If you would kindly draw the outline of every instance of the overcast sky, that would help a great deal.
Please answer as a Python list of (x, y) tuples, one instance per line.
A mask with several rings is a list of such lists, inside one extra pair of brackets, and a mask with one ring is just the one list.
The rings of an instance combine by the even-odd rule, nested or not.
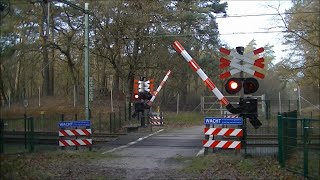
[[(272, 0), (274, 1), (253, 1), (227, 0), (228, 6), (227, 13), (229, 17), (223, 18), (217, 18), (218, 28), (219, 26), (220, 38), (223, 44), (227, 44), (234, 49), (237, 46), (245, 46), (253, 39), (255, 39), (257, 44), (257, 48), (263, 47), (268, 43), (275, 46), (274, 49), (276, 57), (275, 63), (280, 61), (281, 57), (286, 55), (281, 51), (287, 47), (281, 45), (283, 41), (283, 33), (250, 33), (253, 32), (266, 32), (284, 30), (279, 28), (269, 29), (278, 25), (282, 25), (284, 24), (280, 21), (275, 20), (280, 18), (278, 16), (264, 15), (267, 14), (276, 14), (278, 11), (267, 6), (279, 7), (280, 13), (284, 12), (292, 6), (291, 1), (287, 0), (287, 1), (281, 0), (283, 1)], [(246, 15), (260, 15), (258, 16), (244, 16)], [(233, 17), (235, 16), (242, 16), (240, 17)], [(245, 33), (243, 34), (236, 34), (238, 33)]]

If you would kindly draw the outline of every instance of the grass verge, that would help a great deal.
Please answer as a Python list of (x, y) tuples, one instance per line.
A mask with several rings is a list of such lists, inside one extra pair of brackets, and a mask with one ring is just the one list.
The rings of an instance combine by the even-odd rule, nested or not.
[[(219, 153), (210, 154), (206, 156), (190, 157), (191, 163), (181, 170), (183, 174), (188, 174), (193, 177), (201, 179), (304, 179), (300, 175), (294, 174), (284, 170), (280, 168), (276, 159), (271, 157), (265, 157), (245, 158), (240, 154), (230, 153), (217, 152)], [(183, 159), (184, 163), (188, 161), (187, 159)], [(177, 161), (182, 161), (182, 159), (177, 158)]]
[(108, 154), (104, 154), (102, 155), (100, 151), (60, 151), (40, 153), (25, 154), (13, 155), (1, 155), (1, 164), (0, 179), (58, 179), (66, 176), (74, 171), (74, 173), (79, 173), (76, 168), (82, 168), (81, 172), (86, 173), (88, 168), (86, 165), (95, 160), (110, 160), (118, 157), (114, 155)]

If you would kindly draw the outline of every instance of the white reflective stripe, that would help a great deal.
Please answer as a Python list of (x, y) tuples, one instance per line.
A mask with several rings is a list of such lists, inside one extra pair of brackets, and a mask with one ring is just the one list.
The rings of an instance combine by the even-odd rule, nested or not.
[(186, 50), (183, 50), (181, 53), (181, 54), (185, 59), (188, 63), (190, 60), (191, 62), (192, 58), (188, 53)]
[(201, 68), (196, 71), (197, 73), (204, 82), (208, 77)]
[(222, 148), (227, 142), (228, 141), (220, 141), (217, 145), (216, 147), (218, 148)]
[(222, 128), (221, 131), (216, 135), (223, 135), (230, 129), (228, 128)]
[(215, 128), (209, 128), (207, 132), (205, 132), (205, 135), (210, 135), (217, 129)]
[(204, 147), (210, 147), (210, 145), (215, 141), (213, 140), (208, 140), (204, 145)]
[(61, 132), (60, 130), (59, 132), (59, 136), (64, 136)]
[(70, 136), (74, 136), (75, 134), (70, 130), (65, 130), (66, 133)]
[(229, 135), (232, 136), (236, 136), (243, 130), (241, 129), (236, 129)]
[(153, 102), (156, 96), (151, 96), (153, 97), (149, 100), (152, 102)]
[(240, 72), (241, 71), (237, 69), (234, 69), (230, 70), (230, 72), (231, 76), (232, 75), (236, 74)]
[(240, 141), (233, 141), (233, 143), (227, 148), (236, 148), (236, 146), (240, 144)]
[(92, 144), (92, 139), (85, 139), (91, 144)]
[(171, 74), (171, 70), (169, 70), (166, 75), (167, 76), (169, 76)]
[(161, 87), (163, 86), (159, 85), (156, 91), (158, 93), (161, 89)]
[(86, 135), (83, 130), (75, 130), (81, 135)]
[(64, 146), (64, 145), (60, 140), (59, 142), (59, 146)]
[(222, 93), (216, 88), (215, 87), (212, 91), (216, 96), (219, 100), (223, 99), (224, 95), (223, 97)]
[(65, 140), (67, 144), (71, 145), (69, 146), (74, 146), (75, 144), (70, 140)]
[(77, 139), (77, 142), (81, 145), (86, 145), (82, 140), (78, 141)]
[(162, 82), (165, 82), (168, 78), (170, 76), (165, 76)]

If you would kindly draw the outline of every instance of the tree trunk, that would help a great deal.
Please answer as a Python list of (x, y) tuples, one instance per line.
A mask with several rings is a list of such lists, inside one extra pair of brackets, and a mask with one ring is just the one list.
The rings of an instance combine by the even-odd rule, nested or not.
[(16, 97), (18, 97), (21, 95), (18, 95), (18, 90), (20, 75), (20, 69), (21, 63), (19, 60), (17, 63), (16, 72), (14, 86), (14, 93)]
[[(49, 90), (50, 88), (50, 95), (54, 96), (54, 71), (55, 53), (55, 49), (53, 46), (51, 49), (51, 57), (49, 69), (50, 77)], [(50, 19), (50, 34), (51, 32), (50, 36), (51, 42), (54, 43), (54, 18), (52, 14), (54, 13), (49, 13), (51, 14)]]
[[(2, 80), (3, 76), (2, 75), (3, 67), (1, 63), (1, 59), (0, 61), (0, 97), (3, 97), (5, 103), (9, 102), (8, 101), (7, 98), (5, 94), (4, 87), (3, 78)], [(0, 107), (2, 104), (3, 103), (0, 103)]]
[(38, 18), (40, 19), (39, 26), (39, 32), (41, 39), (41, 44), (43, 59), (43, 67), (42, 71), (43, 77), (43, 92), (45, 96), (49, 96), (50, 94), (50, 88), (49, 84), (50, 79), (49, 62), (49, 58), (47, 42), (48, 34), (45, 34), (45, 30), (44, 27), (45, 23), (45, 19), (46, 13), (45, 14), (46, 8), (46, 7), (44, 3), (42, 5), (42, 18)]
[(66, 54), (69, 70), (70, 70), (70, 74), (72, 79), (72, 82), (75, 87), (76, 92), (74, 93), (78, 94), (79, 90), (79, 86), (77, 82), (77, 78), (74, 67), (74, 63), (73, 63), (70, 55), (70, 51), (69, 50), (67, 56)]

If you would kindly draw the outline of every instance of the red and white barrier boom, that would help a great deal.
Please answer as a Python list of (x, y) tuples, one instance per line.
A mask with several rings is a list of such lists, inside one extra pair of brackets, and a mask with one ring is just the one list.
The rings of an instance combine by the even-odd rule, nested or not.
[(173, 46), (178, 53), (180, 53), (189, 64), (192, 69), (199, 75), (206, 85), (214, 94), (220, 101), (222, 104), (222, 105), (226, 106), (227, 110), (232, 113), (237, 114), (241, 113), (240, 108), (241, 107), (236, 108), (231, 104), (229, 102), (223, 95), (208, 76), (206, 75), (196, 62), (188, 53), (181, 44), (177, 41), (176, 40), (173, 44)]
[(171, 73), (171, 70), (168, 70), (168, 71), (164, 78), (160, 84), (156, 91), (154, 91), (152, 98), (147, 103), (147, 104), (150, 108), (157, 95), (163, 86), (165, 82), (166, 82), (168, 78)]

